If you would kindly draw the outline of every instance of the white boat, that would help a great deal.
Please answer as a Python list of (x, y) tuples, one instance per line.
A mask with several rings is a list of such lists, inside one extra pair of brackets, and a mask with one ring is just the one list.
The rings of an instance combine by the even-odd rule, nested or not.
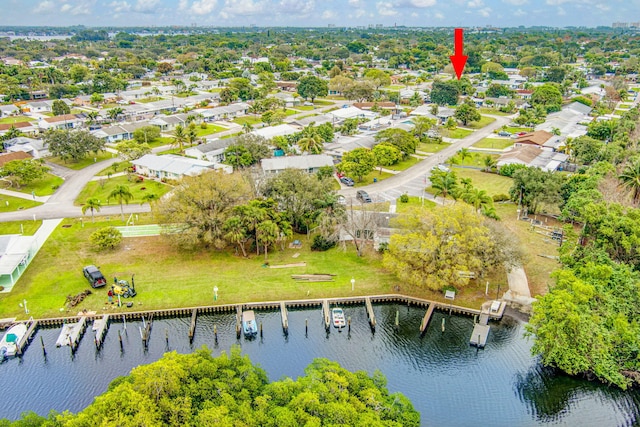
[(246, 338), (250, 338), (256, 336), (258, 331), (257, 324), (256, 324), (254, 311), (250, 310), (242, 312), (242, 325), (244, 334)]
[(27, 325), (23, 323), (19, 323), (12, 326), (6, 333), (0, 342), (0, 357), (10, 357), (15, 356), (18, 350), (17, 347), (18, 344), (27, 333)]
[(344, 313), (342, 309), (340, 308), (334, 308), (331, 310), (332, 316), (333, 326), (337, 328), (343, 328), (346, 324)]

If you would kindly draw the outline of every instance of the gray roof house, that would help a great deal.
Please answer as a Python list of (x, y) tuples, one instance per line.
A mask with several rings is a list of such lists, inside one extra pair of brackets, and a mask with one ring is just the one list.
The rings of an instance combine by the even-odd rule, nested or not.
[(149, 121), (149, 124), (157, 126), (163, 131), (172, 130), (178, 125), (185, 125), (188, 114), (180, 114), (168, 116), (160, 116), (156, 117)]
[(225, 139), (214, 139), (207, 143), (194, 146), (186, 149), (185, 151), (185, 155), (198, 159), (206, 160), (215, 164), (221, 163), (225, 158), (225, 149), (235, 142), (235, 138), (227, 138)]
[(334, 165), (332, 156), (324, 154), (317, 155), (290, 156), (269, 158), (261, 160), (261, 164), (264, 174), (275, 174), (288, 169), (297, 169), (305, 171), (309, 173), (315, 173), (322, 167)]
[(16, 152), (21, 151), (30, 154), (34, 158), (39, 158), (46, 157), (50, 155), (48, 148), (44, 146), (44, 140), (25, 137), (16, 137), (3, 142), (6, 152)]
[(245, 103), (236, 103), (228, 105), (211, 108), (196, 109), (192, 112), (202, 115), (205, 121), (212, 122), (236, 117), (246, 115), (249, 108), (249, 105)]
[(10, 105), (0, 105), (0, 117), (6, 117), (14, 114), (18, 114), (20, 112), (19, 108), (12, 104), (8, 104)]
[(186, 175), (192, 176), (197, 175), (205, 171), (213, 168), (213, 163), (206, 161), (173, 155), (167, 155), (159, 156), (151, 154), (147, 154), (142, 157), (131, 162), (136, 168), (136, 172), (153, 178), (164, 179), (178, 179)]
[(132, 139), (134, 131), (142, 127), (149, 125), (149, 122), (128, 123), (104, 127), (90, 132), (91, 134), (101, 139), (104, 139), (108, 143), (112, 143), (118, 141)]

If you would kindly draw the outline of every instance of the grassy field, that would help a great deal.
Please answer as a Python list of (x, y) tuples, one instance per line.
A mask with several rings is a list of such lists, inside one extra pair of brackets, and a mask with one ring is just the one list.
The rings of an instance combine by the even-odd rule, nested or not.
[[(129, 280), (134, 273), (138, 295), (135, 299), (135, 310), (204, 305), (213, 304), (213, 285), (219, 288), (219, 303), (331, 297), (352, 295), (350, 279), (355, 277), (356, 295), (391, 292), (396, 279), (380, 268), (380, 256), (372, 251), (365, 257), (357, 257), (353, 248), (335, 248), (326, 252), (311, 252), (306, 236), (294, 236), (304, 242), (301, 249), (276, 250), (269, 254), (268, 262), (272, 265), (306, 262), (306, 267), (272, 269), (263, 267), (265, 256), (252, 254), (248, 260), (235, 256), (232, 249), (222, 252), (213, 250), (185, 251), (168, 244), (163, 236), (124, 239), (120, 248), (110, 252), (97, 253), (89, 246), (88, 237), (93, 231), (108, 225), (116, 225), (119, 221), (91, 223), (85, 220), (83, 228), (77, 219), (68, 219), (63, 222), (68, 228), (58, 227), (10, 294), (0, 294), (0, 309), (4, 316), (21, 316), (21, 309), (17, 304), (27, 298), (33, 317), (60, 316), (66, 314), (63, 309), (66, 295), (75, 295), (89, 287), (81, 272), (83, 265), (96, 264), (110, 281), (113, 276)], [(105, 307), (107, 288), (97, 290), (69, 313), (74, 314), (83, 309), (99, 311), (116, 311), (111, 306)], [(335, 274), (335, 282), (305, 283), (292, 280), (290, 274), (325, 273)]]
[(496, 174), (483, 172), (479, 170), (460, 168), (454, 168), (453, 169), (459, 179), (468, 178), (472, 180), (473, 186), (481, 190), (484, 190), (491, 196), (498, 194), (508, 194), (513, 182), (511, 178), (506, 177)]
[(413, 166), (422, 160), (414, 157), (408, 157), (407, 159), (400, 162), (394, 165), (390, 166), (383, 166), (383, 168), (396, 171), (403, 171)]
[(355, 182), (354, 187), (360, 187), (372, 184), (374, 183), (374, 179), (381, 181), (394, 175), (386, 172), (381, 172), (377, 169), (369, 174), (363, 177), (362, 181), (358, 181), (357, 178), (353, 178)]
[(471, 129), (480, 129), (496, 121), (496, 119), (492, 117), (482, 116), (481, 115), (481, 120), (476, 122), (472, 122), (465, 126)]
[(522, 132), (531, 132), (532, 130), (531, 128), (523, 127), (522, 127), (502, 126), (499, 131), (503, 130), (512, 134), (514, 134)]
[(508, 113), (502, 112), (496, 109), (488, 108), (484, 108), (484, 107), (477, 110), (482, 114), (487, 114), (499, 116), (508, 116), (512, 113)]
[(39, 228), (42, 224), (42, 220), (26, 220), (24, 221), (2, 222), (0, 224), (0, 235), (13, 234), (22, 234), (27, 236), (34, 235)]
[(32, 201), (34, 200), (28, 199), (18, 198), (1, 194), (0, 195), (0, 213), (5, 212), (11, 212), (19, 210), (28, 209), (37, 206), (41, 205), (43, 203)]
[(127, 176), (118, 176), (120, 177), (107, 178), (100, 181), (90, 181), (81, 192), (75, 202), (76, 205), (82, 205), (88, 198), (95, 197), (99, 199), (103, 206), (110, 205), (118, 205), (117, 200), (108, 200), (108, 195), (114, 190), (117, 185), (126, 185), (130, 190), (133, 196), (129, 203), (130, 204), (140, 203), (143, 196), (149, 193), (153, 193), (159, 196), (163, 195), (172, 188), (157, 181), (146, 179), (142, 182), (137, 183), (128, 181)]
[(419, 208), (433, 209), (437, 206), (436, 203), (430, 200), (426, 199), (423, 200), (421, 197), (415, 196), (409, 196), (409, 201), (406, 203), (401, 202), (400, 199), (397, 199), (396, 204), (396, 213), (405, 213), (412, 209)]
[[(314, 105), (323, 106), (333, 105), (333, 102), (332, 102), (325, 100), (316, 99), (314, 102)], [(341, 97), (339, 97), (335, 99), (339, 99)], [(340, 99), (344, 99), (346, 98), (342, 98)]]
[(13, 116), (2, 118), (0, 118), (0, 124), (11, 124), (21, 122), (34, 122), (37, 120), (33, 118), (28, 116), (19, 115), (17, 116)]
[(28, 185), (25, 185), (19, 188), (14, 187), (10, 187), (6, 181), (0, 181), (0, 187), (9, 190), (21, 192), (27, 194), (34, 194), (37, 196), (45, 196), (53, 194), (64, 181), (63, 179), (55, 175), (48, 173), (46, 173), (44, 177)]
[(440, 144), (432, 143), (420, 143), (417, 148), (417, 152), (418, 151), (426, 153), (436, 153), (451, 145), (451, 144), (444, 142)]
[(457, 129), (449, 130), (445, 128), (441, 129), (441, 136), (446, 137), (454, 139), (461, 139), (473, 133), (473, 131), (465, 129), (459, 128), (455, 128)]
[(208, 124), (206, 129), (202, 129), (199, 125), (197, 128), (197, 137), (201, 137), (209, 135), (226, 130), (228, 129), (223, 127), (211, 124)]
[(96, 155), (89, 154), (88, 156), (81, 160), (77, 162), (68, 161), (66, 162), (58, 157), (51, 157), (47, 158), (47, 161), (53, 163), (75, 170), (80, 170), (93, 164), (93, 163), (109, 159), (116, 157), (116, 154), (109, 152), (105, 151), (101, 151)]
[(488, 148), (503, 149), (512, 146), (514, 142), (513, 139), (507, 138), (485, 138), (472, 145), (473, 147), (480, 148)]
[(111, 166), (104, 169), (97, 173), (96, 176), (108, 176), (109, 174), (113, 174), (126, 171), (131, 165), (131, 162), (122, 161), (115, 164), (117, 166), (115, 169)]
[(245, 116), (241, 117), (233, 118), (233, 122), (238, 124), (241, 125), (247, 124), (254, 125), (261, 123), (262, 123), (262, 119), (258, 116), (259, 117), (251, 116)]

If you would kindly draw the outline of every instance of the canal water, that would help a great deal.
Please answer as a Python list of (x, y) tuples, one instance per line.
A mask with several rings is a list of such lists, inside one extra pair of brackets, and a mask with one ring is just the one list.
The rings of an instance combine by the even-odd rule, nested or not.
[[(530, 342), (523, 336), (525, 324), (508, 317), (492, 324), (487, 347), (479, 350), (468, 345), (474, 319), (435, 311), (426, 335), (420, 337), (418, 331), (424, 309), (402, 305), (375, 305), (374, 309), (378, 324), (374, 334), (368, 325), (364, 306), (344, 306), (345, 315), (352, 318), (351, 332), (324, 331), (321, 309), (289, 310), (289, 336), (282, 333), (279, 311), (256, 311), (257, 322), (263, 322), (263, 337), (249, 341), (235, 337), (235, 313), (199, 315), (193, 344), (188, 344), (189, 318), (154, 319), (148, 350), (144, 350), (140, 336), (141, 321), (125, 323), (112, 321), (102, 351), (96, 352), (93, 342), (93, 333), (89, 327), (74, 357), (68, 347), (54, 348), (60, 328), (40, 329), (22, 359), (11, 359), (0, 365), (5, 390), (0, 408), (0, 418), (16, 419), (24, 411), (31, 410), (45, 416), (50, 410), (78, 412), (89, 404), (96, 395), (103, 393), (115, 377), (128, 374), (133, 367), (155, 361), (167, 350), (187, 353), (206, 344), (216, 355), (236, 344), (268, 373), (270, 380), (303, 375), (304, 369), (315, 357), (324, 357), (336, 361), (349, 370), (381, 371), (387, 378), (389, 391), (404, 393), (421, 413), (422, 425), (447, 426), (489, 425), (494, 426), (527, 426), (550, 425), (613, 426), (636, 425), (640, 422), (640, 392), (624, 392), (595, 383), (567, 377), (540, 367), (530, 355)], [(124, 352), (119, 349), (118, 330), (123, 332)], [(40, 337), (44, 340), (47, 351), (46, 360), (41, 352)], [(214, 324), (218, 332), (218, 344), (214, 344)], [(396, 310), (399, 314), (399, 328), (395, 328)], [(445, 332), (440, 329), (445, 318)], [(309, 333), (304, 334), (307, 320)], [(168, 332), (169, 345), (164, 338)]]

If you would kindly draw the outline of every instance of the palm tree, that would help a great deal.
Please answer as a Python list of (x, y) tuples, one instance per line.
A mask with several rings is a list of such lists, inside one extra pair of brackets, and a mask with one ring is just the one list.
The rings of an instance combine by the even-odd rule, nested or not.
[(303, 138), (298, 141), (298, 146), (302, 152), (306, 152), (312, 154), (318, 154), (322, 153), (323, 149), (323, 145), (322, 138), (318, 134), (310, 136)]
[(181, 153), (183, 150), (183, 146), (187, 139), (187, 133), (185, 132), (185, 128), (181, 125), (177, 125), (174, 130), (173, 133), (173, 144), (179, 146)]
[(631, 191), (633, 199), (633, 203), (637, 205), (640, 200), (640, 159), (637, 158), (632, 161), (626, 165), (621, 175), (618, 177), (624, 187)]
[(248, 232), (246, 225), (239, 216), (235, 216), (230, 218), (225, 222), (224, 227), (226, 232), (225, 237), (230, 243), (238, 245), (242, 251), (243, 257), (247, 257), (245, 246), (248, 239), (249, 239)]
[(486, 172), (490, 172), (493, 168), (497, 166), (497, 161), (489, 155), (486, 155), (484, 159), (485, 170)]
[(251, 132), (253, 130), (253, 126), (248, 122), (245, 122), (242, 127), (243, 133), (247, 134)]
[(276, 223), (270, 220), (265, 220), (260, 223), (256, 229), (256, 236), (259, 244), (260, 244), (264, 247), (265, 261), (267, 261), (268, 255), (268, 247), (273, 244), (277, 242), (280, 234), (280, 229)]
[(487, 194), (485, 190), (482, 190), (472, 187), (465, 190), (465, 191), (462, 195), (462, 199), (467, 203), (473, 206), (477, 214), (482, 208), (487, 208), (492, 207), (493, 203), (493, 199)]
[(146, 193), (141, 199), (141, 204), (140, 202), (141, 207), (144, 203), (148, 203), (151, 208), (152, 204), (159, 200), (159, 196), (157, 194), (153, 193)]
[(472, 156), (468, 148), (463, 148), (459, 150), (458, 153), (460, 159), (460, 163), (463, 164), (466, 158), (471, 158)]
[(187, 128), (185, 134), (185, 140), (189, 145), (193, 145), (196, 143), (198, 136), (196, 127), (195, 123), (191, 122)]
[(123, 108), (119, 107), (115, 107), (107, 111), (108, 117), (112, 119), (113, 120), (117, 120), (119, 116), (123, 114), (124, 112)]
[(101, 204), (100, 200), (94, 197), (91, 197), (85, 201), (85, 203), (82, 207), (82, 211), (83, 215), (85, 214), (87, 210), (91, 210), (92, 222), (93, 224), (94, 220), (94, 211), (100, 211)]
[(128, 203), (133, 197), (133, 196), (128, 186), (123, 185), (119, 185), (109, 194), (108, 198), (110, 199), (114, 198), (118, 201), (121, 207), (121, 212), (123, 222), (124, 220), (123, 203)]
[(87, 119), (88, 124), (90, 124), (94, 123), (99, 115), (99, 112), (97, 111), (91, 111), (86, 114), (88, 121)]
[(435, 196), (441, 195), (445, 199), (449, 195), (455, 192), (457, 188), (457, 179), (454, 172), (443, 172), (431, 177), (432, 187), (435, 191)]

